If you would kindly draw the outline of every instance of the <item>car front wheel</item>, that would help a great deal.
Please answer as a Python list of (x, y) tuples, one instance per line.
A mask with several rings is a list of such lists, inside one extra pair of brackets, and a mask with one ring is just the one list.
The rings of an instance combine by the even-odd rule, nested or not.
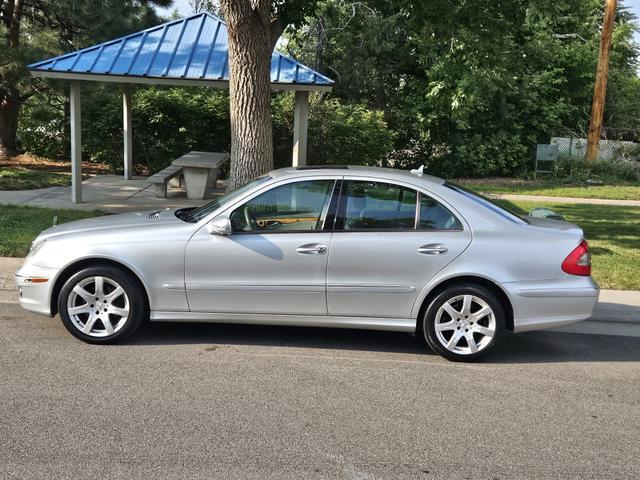
[(432, 350), (446, 358), (456, 361), (475, 361), (487, 354), (501, 339), (504, 333), (505, 321), (505, 315), (503, 307), (495, 295), (487, 289), (480, 286), (471, 285), (469, 286), (453, 286), (446, 289), (435, 297), (427, 309), (423, 319), (423, 332), (427, 343)]
[(71, 334), (88, 343), (111, 343), (132, 334), (139, 326), (145, 314), (144, 293), (139, 285), (127, 273), (112, 267), (91, 267), (74, 274), (63, 286), (59, 295), (58, 308), (63, 324)]

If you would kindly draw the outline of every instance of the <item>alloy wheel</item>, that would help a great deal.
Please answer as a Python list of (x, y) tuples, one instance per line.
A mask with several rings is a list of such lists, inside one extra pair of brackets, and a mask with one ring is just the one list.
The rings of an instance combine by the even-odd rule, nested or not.
[(494, 312), (487, 302), (475, 295), (465, 294), (450, 298), (441, 305), (436, 314), (434, 327), (437, 339), (444, 348), (453, 353), (464, 355), (474, 354), (481, 351), (489, 345), (496, 332), (496, 320)]
[(67, 312), (73, 326), (86, 335), (97, 338), (111, 336), (123, 328), (130, 316), (130, 301), (123, 287), (114, 280), (103, 276), (92, 276), (83, 279), (76, 284), (67, 299)]

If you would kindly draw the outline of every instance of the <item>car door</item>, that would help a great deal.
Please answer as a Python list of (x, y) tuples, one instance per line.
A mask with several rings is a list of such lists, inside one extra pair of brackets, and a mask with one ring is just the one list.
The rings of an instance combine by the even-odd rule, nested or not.
[(417, 295), (433, 276), (464, 251), (471, 241), (471, 233), (451, 210), (430, 196), (404, 185), (344, 177), (342, 185), (327, 271), (327, 292), (328, 314), (338, 316), (358, 316), (400, 318), (408, 318)]
[(315, 178), (282, 183), (254, 196), (240, 205), (222, 213), (230, 218), (232, 229), (231, 235), (212, 235), (204, 227), (194, 235), (187, 246), (185, 264), (185, 282), (190, 310), (195, 312), (326, 315), (326, 271), (331, 232), (323, 230), (324, 222), (332, 196), (335, 182), (335, 178)]

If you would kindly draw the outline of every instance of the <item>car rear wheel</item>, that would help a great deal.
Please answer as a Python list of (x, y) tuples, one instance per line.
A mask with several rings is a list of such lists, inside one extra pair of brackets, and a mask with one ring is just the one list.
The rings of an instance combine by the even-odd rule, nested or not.
[(86, 342), (99, 344), (110, 343), (130, 335), (137, 329), (145, 315), (146, 308), (142, 288), (127, 273), (112, 267), (91, 267), (74, 274), (62, 287), (58, 301), (58, 308), (63, 324), (71, 334)]
[(423, 318), (423, 332), (427, 343), (432, 350), (446, 358), (456, 361), (475, 361), (487, 354), (501, 339), (504, 333), (505, 323), (505, 316), (503, 307), (495, 295), (484, 287), (473, 285), (467, 286), (452, 286), (437, 295), (428, 307)]

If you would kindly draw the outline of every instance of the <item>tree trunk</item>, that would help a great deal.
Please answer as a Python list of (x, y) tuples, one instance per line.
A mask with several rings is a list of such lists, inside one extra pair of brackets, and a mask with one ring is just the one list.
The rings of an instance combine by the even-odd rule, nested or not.
[(8, 158), (15, 155), (17, 152), (17, 132), (20, 103), (6, 96), (0, 103), (0, 158)]
[(271, 2), (267, 0), (222, 0), (221, 4), (228, 27), (229, 57), (230, 79), (229, 83), (231, 132), (231, 169), (228, 189), (233, 189), (266, 172), (273, 168), (273, 151), (271, 105), (270, 70), (272, 48), (270, 21), (270, 10)]
[[(0, 158), (7, 158), (17, 154), (17, 132), (19, 112), (20, 108), (19, 93), (15, 88), (10, 87), (0, 93)], [(2, 21), (6, 30), (6, 47), (9, 49), (18, 49), (20, 41), (20, 23), (22, 16), (23, 4), (23, 0), (9, 0), (2, 3)]]

